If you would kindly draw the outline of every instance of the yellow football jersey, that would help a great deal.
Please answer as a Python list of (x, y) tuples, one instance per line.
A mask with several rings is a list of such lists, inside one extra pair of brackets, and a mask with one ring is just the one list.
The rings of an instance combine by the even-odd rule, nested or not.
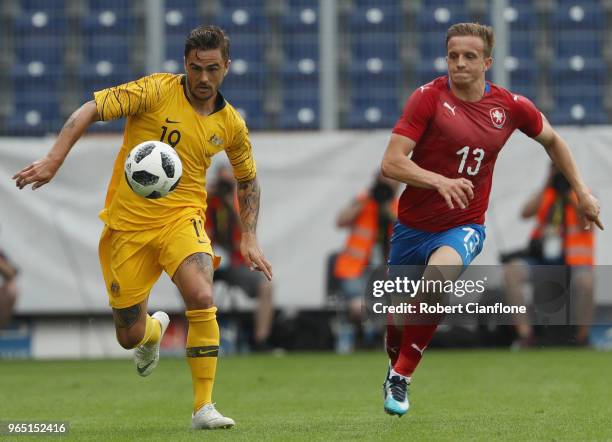
[[(100, 118), (104, 121), (127, 117), (122, 147), (115, 161), (112, 177), (107, 192), (105, 207), (99, 216), (111, 229), (128, 231), (161, 227), (178, 218), (198, 212), (204, 217), (207, 196), (205, 187), (206, 171), (210, 165), (212, 156), (224, 149), (232, 165), (236, 179), (242, 181), (253, 179), (257, 173), (246, 124), (237, 111), (218, 94), (215, 111), (206, 117), (198, 114), (188, 101), (184, 91), (185, 76), (180, 75), (160, 73), (93, 93)], [(143, 141), (160, 140), (174, 147), (182, 161), (183, 173), (177, 188), (167, 196), (159, 199), (147, 199), (139, 196), (131, 190), (125, 179), (124, 170), (125, 159), (132, 148)]]

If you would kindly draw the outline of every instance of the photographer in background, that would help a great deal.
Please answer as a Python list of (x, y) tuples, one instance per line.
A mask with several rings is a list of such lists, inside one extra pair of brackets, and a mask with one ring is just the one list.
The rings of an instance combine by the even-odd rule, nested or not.
[(16, 282), (16, 278), (18, 274), (18, 270), (8, 259), (4, 253), (0, 250), (0, 274), (2, 278), (2, 285), (0, 285), (0, 329), (1, 329), (9, 325), (11, 319), (14, 306), (17, 298), (18, 292)]
[[(578, 323), (575, 334), (575, 343), (579, 345), (587, 345), (593, 307), (594, 271), (594, 228), (585, 229), (577, 211), (577, 199), (568, 182), (555, 166), (551, 165), (548, 177), (544, 188), (530, 199), (525, 205), (520, 216), (525, 219), (536, 217), (536, 225), (531, 234), (529, 244), (525, 251), (509, 254), (503, 259), (507, 301), (514, 305), (524, 305), (523, 286), (526, 281), (534, 279), (534, 272), (542, 265), (570, 266), (573, 290), (576, 295), (577, 303), (575, 316)], [(515, 326), (518, 338), (514, 346), (525, 347), (533, 345), (535, 341), (532, 326), (525, 315), (520, 315), (515, 318)]]
[[(360, 194), (346, 207), (339, 214), (337, 218), (337, 227), (349, 229), (349, 234), (343, 249), (337, 256), (333, 269), (333, 274), (338, 283), (340, 293), (346, 300), (348, 304), (348, 320), (355, 325), (360, 323), (362, 317), (363, 296), (368, 274), (365, 270), (369, 266), (378, 266), (386, 263), (389, 251), (392, 229), (397, 217), (398, 200), (396, 195), (400, 183), (382, 176), (378, 171), (368, 191)], [(370, 333), (364, 327), (364, 340), (367, 345)], [(351, 351), (352, 343), (344, 350), (339, 352)]]
[(254, 314), (253, 351), (267, 351), (272, 349), (269, 342), (269, 338), (273, 323), (274, 310), (272, 292), (272, 283), (265, 278), (260, 272), (253, 272), (246, 267), (240, 249), (241, 234), (240, 223), (240, 218), (237, 208), (236, 182), (231, 167), (227, 166), (220, 166), (217, 171), (216, 178), (208, 194), (208, 204), (206, 212), (206, 230), (212, 242), (214, 253), (222, 258), (220, 266), (216, 270), (214, 275), (215, 281), (222, 281), (231, 287), (239, 287), (248, 296), (253, 299), (257, 299), (257, 306)]

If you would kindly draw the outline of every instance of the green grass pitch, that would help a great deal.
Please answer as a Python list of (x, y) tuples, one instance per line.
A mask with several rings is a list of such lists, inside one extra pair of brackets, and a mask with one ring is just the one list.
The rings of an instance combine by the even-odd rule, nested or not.
[[(612, 355), (588, 350), (550, 350), (517, 352), (497, 351), (447, 351), (429, 350), (413, 380), (410, 412), (401, 419), (383, 413), (381, 387), (387, 363), (382, 352), (338, 356), (330, 354), (292, 354), (282, 357), (260, 356), (220, 358), (214, 398), (220, 411), (237, 420), (235, 429), (201, 433), (189, 429), (191, 408), (191, 381), (187, 364), (183, 359), (163, 358), (155, 372), (148, 378), (138, 378), (131, 360), (33, 362), (29, 361), (0, 361), (0, 421), (21, 420), (60, 420), (70, 422), (69, 440), (157, 440), (162, 441), (195, 440), (481, 440), (612, 440), (610, 413), (612, 396), (610, 377)], [(14, 440), (39, 440), (47, 438), (20, 436)]]

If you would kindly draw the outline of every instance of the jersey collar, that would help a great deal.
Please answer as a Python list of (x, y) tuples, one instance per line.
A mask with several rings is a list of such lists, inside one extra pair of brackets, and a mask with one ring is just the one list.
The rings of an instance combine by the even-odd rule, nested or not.
[[(491, 89), (490, 83), (489, 81), (485, 81), (485, 87), (484, 94), (486, 94), (490, 93)], [(451, 88), (450, 77), (447, 76), (447, 89), (450, 91)]]

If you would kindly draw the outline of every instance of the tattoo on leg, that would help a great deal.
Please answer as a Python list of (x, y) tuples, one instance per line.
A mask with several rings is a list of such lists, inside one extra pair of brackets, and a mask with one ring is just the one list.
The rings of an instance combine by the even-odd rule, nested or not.
[(200, 252), (191, 255), (184, 260), (183, 264), (188, 265), (195, 264), (200, 272), (205, 274), (209, 281), (212, 281), (214, 272), (212, 262), (211, 256), (205, 253)]
[(115, 319), (116, 324), (121, 328), (131, 328), (138, 320), (140, 316), (141, 310), (140, 304), (135, 305), (127, 308), (117, 309), (113, 308), (113, 315)]

